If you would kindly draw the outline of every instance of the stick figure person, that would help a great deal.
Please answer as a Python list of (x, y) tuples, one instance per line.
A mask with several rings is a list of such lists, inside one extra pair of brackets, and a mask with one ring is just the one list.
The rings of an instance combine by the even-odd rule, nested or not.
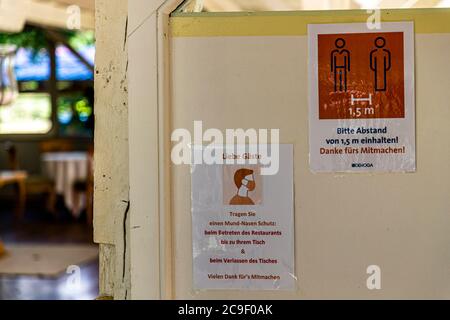
[(386, 39), (382, 37), (377, 37), (375, 41), (375, 45), (377, 48), (371, 51), (370, 58), (370, 67), (374, 74), (375, 91), (386, 91), (387, 85), (387, 72), (392, 68), (391, 61), (391, 52), (385, 48), (386, 43)]
[(341, 38), (337, 38), (335, 42), (336, 49), (331, 52), (331, 71), (334, 75), (334, 92), (343, 91), (347, 91), (347, 84), (348, 72), (350, 72), (351, 66), (351, 59), (350, 52), (344, 48), (346, 44), (345, 40)]

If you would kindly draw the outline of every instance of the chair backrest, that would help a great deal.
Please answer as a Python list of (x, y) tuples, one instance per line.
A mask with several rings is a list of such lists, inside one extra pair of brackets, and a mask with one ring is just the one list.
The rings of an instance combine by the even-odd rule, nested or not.
[(19, 170), (20, 168), (18, 159), (18, 155), (17, 148), (14, 144), (10, 142), (6, 142), (5, 145), (5, 151), (7, 152), (8, 156), (8, 170)]
[(87, 179), (88, 183), (92, 183), (93, 185), (94, 179), (94, 143), (90, 144), (87, 151), (88, 153), (88, 174)]

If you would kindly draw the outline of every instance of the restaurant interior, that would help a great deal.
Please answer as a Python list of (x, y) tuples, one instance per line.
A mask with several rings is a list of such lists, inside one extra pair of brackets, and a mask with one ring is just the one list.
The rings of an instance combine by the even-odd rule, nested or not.
[[(93, 23), (83, 23), (84, 29), (79, 28), (80, 22), (94, 21), (94, 1), (42, 1), (35, 0), (7, 2), (0, 12), (0, 95), (0, 299), (52, 300), (59, 299), (95, 299), (98, 294), (98, 249), (92, 242), (93, 205), (94, 70), (95, 38)], [(27, 6), (28, 15), (22, 16), (21, 2)]]

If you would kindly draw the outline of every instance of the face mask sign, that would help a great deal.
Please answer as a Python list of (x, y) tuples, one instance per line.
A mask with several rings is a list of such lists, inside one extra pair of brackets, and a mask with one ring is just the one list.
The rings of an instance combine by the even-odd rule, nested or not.
[[(197, 290), (220, 289), (281, 290), (293, 290), (295, 286), (294, 250), (293, 161), (293, 145), (280, 145), (281, 165), (277, 175), (262, 175), (262, 166), (247, 163), (215, 165), (194, 165), (192, 172), (192, 190), (194, 286)], [(239, 154), (238, 158), (245, 158), (244, 154)]]

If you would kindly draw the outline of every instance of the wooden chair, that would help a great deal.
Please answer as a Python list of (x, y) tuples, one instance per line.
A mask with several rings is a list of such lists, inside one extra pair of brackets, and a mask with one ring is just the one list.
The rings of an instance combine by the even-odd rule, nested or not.
[(18, 159), (17, 150), (15, 146), (11, 143), (10, 142), (6, 142), (4, 148), (8, 155), (8, 169), (12, 171), (20, 170), (19, 169), (19, 163)]
[[(54, 183), (52, 180), (46, 177), (38, 175), (29, 175), (25, 182), (25, 186), (26, 194), (29, 195), (43, 194), (47, 196), (47, 200), (46, 207), (47, 211), (54, 215), (56, 218), (56, 193)], [(17, 148), (12, 144), (10, 143), (6, 145), (6, 150), (8, 154), (9, 169), (13, 171), (20, 170), (20, 165), (18, 159), (18, 155)]]
[(15, 171), (0, 171), (0, 188), (5, 186), (10, 185), (14, 186), (16, 190), (17, 198), (15, 217), (17, 221), (21, 221), (24, 218), (26, 199), (27, 195), (25, 185), (26, 187), (26, 181), (28, 177), (27, 173), (24, 171), (13, 170)]

